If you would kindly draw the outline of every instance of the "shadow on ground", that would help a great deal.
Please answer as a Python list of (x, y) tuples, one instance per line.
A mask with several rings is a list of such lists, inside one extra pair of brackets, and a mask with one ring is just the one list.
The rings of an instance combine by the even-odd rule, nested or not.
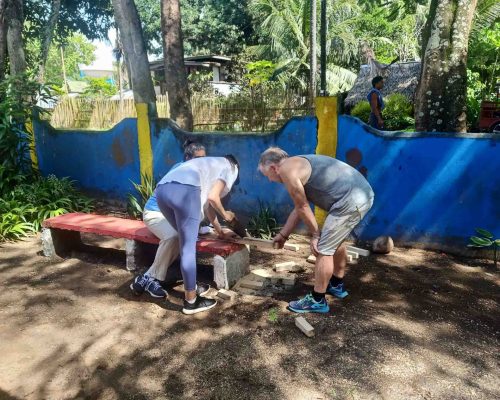
[[(329, 299), (332, 310), (329, 314), (306, 316), (316, 330), (316, 337), (311, 339), (302, 335), (294, 326), (294, 316), (286, 310), (286, 302), (310, 290), (312, 270), (308, 267), (295, 291), (277, 294), (275, 298), (244, 296), (234, 303), (224, 303), (209, 313), (188, 317), (179, 313), (181, 297), (172, 287), (171, 302), (133, 295), (127, 288), (133, 276), (122, 268), (118, 253), (94, 255), (51, 262), (38, 255), (38, 244), (34, 238), (26, 241), (2, 246), (0, 258), (0, 317), (4, 323), (0, 335), (0, 353), (4, 359), (0, 366), (0, 399), (50, 399), (247, 399), (492, 399), (500, 397), (499, 368), (499, 274), (486, 263), (467, 261), (440, 253), (401, 249), (388, 256), (372, 256), (351, 267), (346, 282), (351, 295), (343, 301)], [(271, 265), (276, 253), (253, 253), (254, 266)]]

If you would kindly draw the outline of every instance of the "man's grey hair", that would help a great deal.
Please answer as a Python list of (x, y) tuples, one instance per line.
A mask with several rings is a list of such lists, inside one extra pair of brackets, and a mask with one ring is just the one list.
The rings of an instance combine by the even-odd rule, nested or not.
[(289, 157), (288, 153), (278, 147), (271, 147), (262, 153), (259, 162), (259, 168), (266, 168), (274, 164), (279, 164), (283, 160)]

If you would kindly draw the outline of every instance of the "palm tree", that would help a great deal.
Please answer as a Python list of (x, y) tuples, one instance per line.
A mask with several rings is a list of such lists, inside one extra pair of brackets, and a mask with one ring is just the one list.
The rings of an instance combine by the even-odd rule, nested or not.
[[(309, 81), (310, 71), (310, 64), (308, 60), (310, 53), (310, 45), (309, 38), (311, 25), (309, 19), (310, 14), (311, 0), (251, 0), (249, 7), (251, 12), (259, 23), (261, 36), (265, 41), (259, 45), (249, 49), (250, 53), (258, 57), (272, 60), (277, 63), (277, 78), (285, 85), (305, 90)], [(327, 35), (327, 89), (330, 94), (335, 94), (347, 90), (352, 86), (357, 75), (346, 67), (355, 64), (359, 59), (359, 43), (367, 38), (356, 36), (355, 25), (362, 11), (356, 0), (346, 0), (341, 2), (328, 2), (327, 17), (328, 28)]]

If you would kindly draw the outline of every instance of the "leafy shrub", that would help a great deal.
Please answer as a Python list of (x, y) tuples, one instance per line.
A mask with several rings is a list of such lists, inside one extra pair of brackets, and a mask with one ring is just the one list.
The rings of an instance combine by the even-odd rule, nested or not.
[(365, 100), (358, 103), (357, 103), (351, 111), (351, 115), (358, 118), (362, 121), (368, 124), (371, 111), (371, 108), (369, 102)]
[(482, 98), (482, 93), (486, 86), (485, 84), (481, 82), (479, 72), (472, 72), (471, 70), (467, 70), (467, 76), (468, 80), (467, 85), (467, 117), (468, 131), (472, 130), (477, 127), (478, 123), (481, 106)]
[(142, 175), (141, 181), (144, 182), (139, 184), (132, 182), (136, 190), (137, 194), (128, 194), (128, 201), (127, 210), (130, 216), (138, 219), (142, 219), (143, 210), (146, 203), (153, 193), (155, 189), (156, 185), (156, 180), (148, 175)]
[(37, 101), (43, 102), (47, 102), (52, 98), (48, 87), (40, 84), (34, 78), (27, 74), (20, 74), (8, 77), (0, 83), (0, 165), (4, 168), (0, 171), (3, 187), (6, 185), (4, 181), (8, 174), (18, 175), (19, 172), (28, 172), (30, 163), (28, 149), (30, 139), (30, 135), (25, 126), (26, 122), (30, 119), (33, 113), (44, 113), (43, 109), (36, 106)]
[(59, 179), (54, 176), (50, 176), (46, 178), (38, 177), (30, 180), (26, 179), (12, 190), (2, 193), (0, 200), (0, 241), (17, 239), (30, 233), (40, 230), (42, 222), (46, 219), (70, 212), (90, 212), (92, 208), (92, 201), (78, 192), (74, 187), (74, 182), (66, 178)]
[(470, 242), (467, 247), (474, 248), (493, 248), (494, 252), (494, 262), (495, 268), (497, 265), (497, 254), (500, 247), (500, 239), (495, 239), (492, 233), (484, 229), (476, 228), (476, 232), (480, 235), (478, 236), (474, 236), (470, 237)]
[(87, 77), (86, 79), (89, 84), (85, 89), (82, 96), (91, 97), (107, 97), (115, 95), (118, 91), (117, 87), (112, 83), (109, 82), (108, 78), (103, 77), (101, 78), (97, 78)]
[(388, 96), (385, 100), (385, 107), (382, 113), (383, 121), (384, 119), (384, 129), (389, 130), (402, 130), (414, 125), (415, 121), (413, 115), (413, 107), (409, 100), (402, 94), (395, 93)]
[(275, 235), (280, 229), (272, 212), (269, 207), (264, 206), (261, 204), (259, 208), (259, 213), (255, 217), (251, 218), (248, 228), (248, 232), (254, 237), (260, 238), (268, 240), (272, 239)]

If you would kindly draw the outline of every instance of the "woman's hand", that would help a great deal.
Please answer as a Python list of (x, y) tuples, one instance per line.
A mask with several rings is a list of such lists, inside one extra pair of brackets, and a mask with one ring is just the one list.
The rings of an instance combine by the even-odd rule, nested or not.
[(224, 215), (224, 219), (226, 222), (230, 222), (234, 220), (236, 217), (234, 212), (230, 211), (226, 211)]
[(280, 232), (273, 238), (273, 247), (276, 249), (282, 249), (284, 246), (288, 238), (286, 237)]
[(219, 232), (217, 234), (219, 239), (230, 239), (238, 236), (236, 233), (229, 229), (225, 228), (224, 228)]

